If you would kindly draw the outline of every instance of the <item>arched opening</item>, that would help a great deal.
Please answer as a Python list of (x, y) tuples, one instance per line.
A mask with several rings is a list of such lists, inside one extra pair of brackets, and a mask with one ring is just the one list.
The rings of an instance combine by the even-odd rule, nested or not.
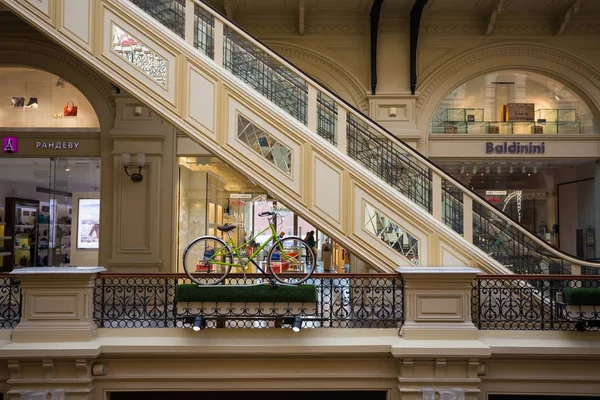
[(100, 121), (87, 97), (65, 78), (34, 68), (12, 66), (0, 69), (0, 92), (6, 96), (0, 109), (0, 128), (3, 146), (0, 157), (0, 267), (3, 272), (22, 267), (41, 266), (98, 265), (100, 213), (101, 162)]

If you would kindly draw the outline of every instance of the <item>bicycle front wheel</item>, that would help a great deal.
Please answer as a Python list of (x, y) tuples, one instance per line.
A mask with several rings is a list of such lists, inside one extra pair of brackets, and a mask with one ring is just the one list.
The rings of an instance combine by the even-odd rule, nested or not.
[(183, 255), (183, 264), (185, 272), (190, 279), (195, 283), (199, 285), (215, 285), (221, 283), (231, 270), (233, 258), (231, 251), (227, 244), (219, 238), (211, 236), (203, 236), (192, 241), (185, 249)]
[(286, 237), (277, 241), (271, 248), (267, 257), (267, 264), (270, 272), (275, 280), (282, 283), (298, 285), (304, 283), (312, 274), (316, 267), (316, 256), (314, 251), (303, 239), (296, 237)]

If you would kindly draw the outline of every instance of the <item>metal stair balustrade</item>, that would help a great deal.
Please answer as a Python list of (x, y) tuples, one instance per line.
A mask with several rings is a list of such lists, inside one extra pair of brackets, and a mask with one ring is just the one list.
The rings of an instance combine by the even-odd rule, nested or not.
[[(541, 240), (420, 154), (285, 60), (211, 7), (197, 0), (81, 0), (88, 8), (88, 48), (68, 34), (52, 15), (64, 14), (63, 2), (38, 3), (27, 0), (0, 0), (12, 10), (152, 108), (179, 129), (221, 158), (234, 157), (229, 164), (251, 177), (307, 220), (320, 227), (352, 252), (366, 259), (381, 270), (388, 271), (396, 265), (414, 265), (414, 257), (398, 253), (399, 242), (388, 238), (382, 241), (361, 222), (368, 204), (391, 221), (389, 225), (413, 237), (417, 247), (409, 246), (411, 254), (418, 254), (419, 265), (444, 265), (448, 262), (475, 265), (494, 273), (554, 271), (580, 273), (582, 267), (597, 269), (600, 264), (568, 256)], [(212, 83), (216, 95), (213, 106), (221, 113), (229, 112), (229, 125), (235, 125), (241, 116), (254, 125), (251, 130), (263, 132), (271, 151), (265, 153), (263, 144), (242, 143), (224, 129), (220, 121), (208, 121), (216, 126), (206, 127), (190, 122), (192, 93), (190, 80), (193, 75)], [(117, 42), (109, 52), (95, 36), (109, 41), (115, 26), (127, 34), (128, 48)], [(332, 182), (337, 203), (333, 206), (315, 191), (327, 187), (319, 174), (325, 174)], [(131, 67), (112, 59), (119, 51), (122, 59), (130, 58)], [(157, 88), (138, 74), (139, 68), (161, 87)], [(140, 60), (162, 68), (140, 67)], [(224, 95), (229, 101), (216, 102)], [(164, 25), (159, 27), (150, 17)], [(427, 246), (438, 246), (429, 252)]]

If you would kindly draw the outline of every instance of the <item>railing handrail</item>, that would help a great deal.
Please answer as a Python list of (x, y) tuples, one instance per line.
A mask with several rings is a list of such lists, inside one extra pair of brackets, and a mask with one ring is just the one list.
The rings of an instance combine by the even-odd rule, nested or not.
[(229, 19), (214, 7), (200, 0), (191, 0), (195, 4), (199, 6), (229, 28), (233, 30), (274, 59), (304, 79), (307, 83), (336, 101), (338, 106), (342, 106), (353, 115), (357, 117), (369, 126), (375, 128), (377, 132), (397, 143), (402, 149), (425, 164), (434, 172), (461, 189), (462, 193), (472, 198), (492, 213), (507, 221), (519, 231), (557, 257), (576, 265), (596, 268), (600, 268), (600, 262), (593, 262), (570, 255), (550, 245), (537, 237), (517, 221), (495, 208), (481, 196), (447, 173), (432, 161), (391, 133), (378, 123), (371, 119), (345, 100), (338, 96), (309, 75), (256, 38), (242, 27)]
[[(398, 273), (377, 273), (373, 274), (363, 273), (313, 273), (310, 278), (332, 279), (371, 278), (380, 278), (399, 279), (403, 277)], [(184, 273), (145, 273), (141, 272), (127, 273), (104, 272), (97, 275), (100, 278), (125, 278), (129, 277), (134, 278), (177, 278), (188, 279), (187, 275)], [(248, 278), (267, 278), (262, 273), (249, 273), (245, 274), (239, 273), (230, 273), (227, 278), (243, 278), (244, 276)], [(286, 274), (286, 276), (294, 277), (294, 274)], [(298, 274), (298, 276), (305, 276), (301, 274)]]
[(535, 281), (544, 280), (564, 280), (562, 281), (571, 280), (600, 280), (600, 275), (575, 275), (553, 274), (548, 275), (528, 274), (526, 275), (520, 274), (502, 275), (502, 276), (490, 274), (479, 274), (476, 276), (476, 280), (493, 279), (500, 280), (537, 280)]

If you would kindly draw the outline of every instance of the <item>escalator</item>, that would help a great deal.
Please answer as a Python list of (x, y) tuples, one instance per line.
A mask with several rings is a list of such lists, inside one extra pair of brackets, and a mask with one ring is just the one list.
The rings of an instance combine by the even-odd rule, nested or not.
[(567, 255), (540, 240), (434, 164), (272, 51), (212, 8), (197, 0), (77, 0), (77, 7), (68, 8), (65, 1), (0, 0), (15, 13), (77, 56), (112, 82), (135, 96), (188, 136), (266, 189), (273, 197), (278, 198), (303, 218), (319, 228), (376, 269), (387, 272), (398, 266), (473, 266), (490, 273), (580, 273), (582, 267), (595, 271), (600, 265)]

